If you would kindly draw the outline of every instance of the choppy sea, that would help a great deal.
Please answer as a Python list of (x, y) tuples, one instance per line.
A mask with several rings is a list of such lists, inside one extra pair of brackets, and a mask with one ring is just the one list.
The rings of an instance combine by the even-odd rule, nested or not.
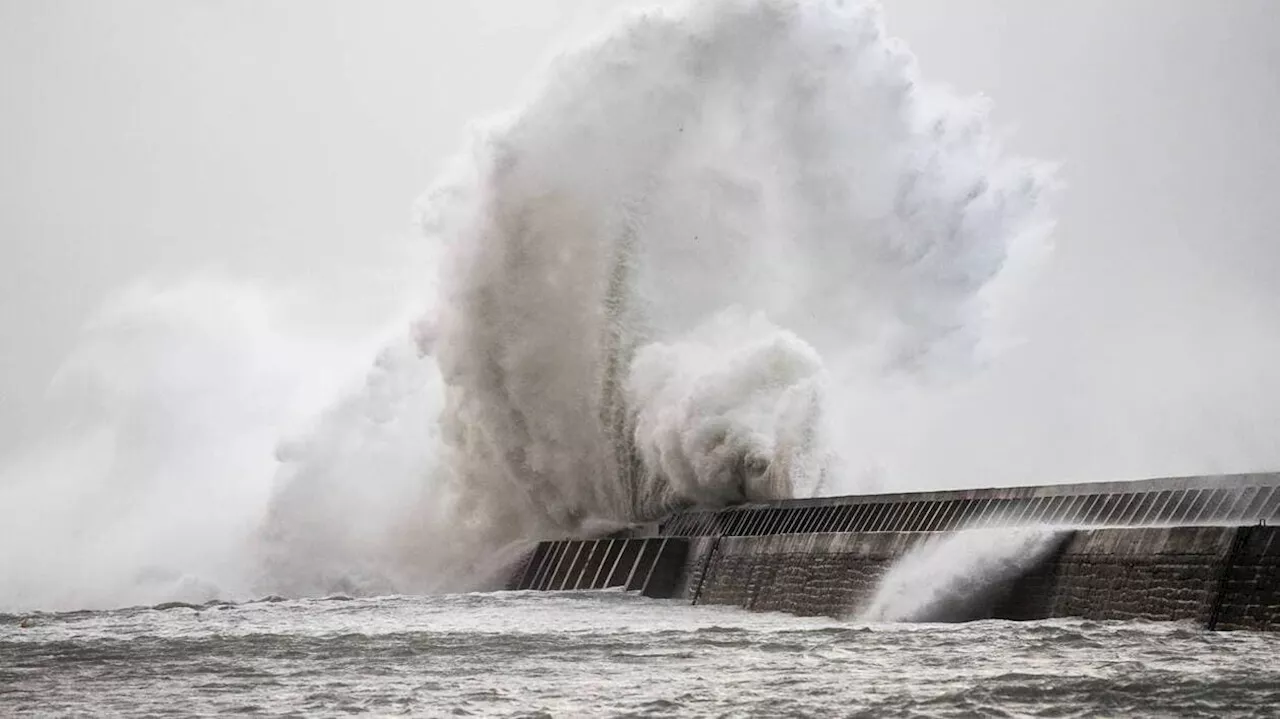
[(1277, 716), (1280, 712), (1280, 634), (1210, 632), (1179, 624), (1061, 620), (1034, 622), (987, 621), (962, 624), (868, 624), (654, 600), (618, 591), (560, 593), (485, 593), (429, 597), (337, 598), (55, 613), (0, 614), (0, 716), (390, 715), (536, 717), (625, 716), (758, 717), (1167, 716)]

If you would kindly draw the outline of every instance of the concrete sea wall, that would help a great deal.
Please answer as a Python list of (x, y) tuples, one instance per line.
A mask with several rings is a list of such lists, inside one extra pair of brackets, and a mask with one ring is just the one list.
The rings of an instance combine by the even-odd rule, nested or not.
[[(985, 587), (987, 603), (972, 606), (963, 618), (1043, 619), (1057, 617), (1078, 617), (1101, 620), (1144, 619), (1194, 622), (1210, 628), (1280, 630), (1280, 527), (1249, 527), (1198, 527), (1071, 530), (1062, 532), (1058, 547), (1027, 572), (1000, 586)], [(891, 532), (724, 538), (706, 543), (703, 556), (693, 556), (684, 596), (698, 604), (728, 604), (756, 610), (777, 610), (803, 615), (857, 616), (871, 602), (888, 570), (917, 546), (937, 539), (926, 533)]]
[[(983, 618), (1028, 619), (1067, 617), (1185, 621), (1216, 629), (1280, 630), (1280, 487), (1280, 475), (1247, 476), (834, 498), (682, 514), (607, 539), (543, 541), (512, 574), (509, 589), (561, 590), (624, 587), (650, 596), (806, 615), (858, 616), (876, 601), (883, 605), (882, 588), (891, 569), (948, 541), (959, 541), (961, 553), (940, 558), (936, 579), (929, 568), (887, 600), (925, 605), (919, 618), (944, 621)], [(999, 546), (1030, 527), (1040, 527), (1034, 556), (1017, 557), (1021, 545)], [(964, 559), (988, 555), (1000, 560), (995, 566), (963, 566)]]

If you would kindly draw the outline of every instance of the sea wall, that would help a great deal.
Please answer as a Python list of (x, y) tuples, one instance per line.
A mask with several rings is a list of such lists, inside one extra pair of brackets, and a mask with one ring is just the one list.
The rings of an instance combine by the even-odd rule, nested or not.
[(649, 537), (588, 540), (564, 540), (539, 543), (512, 572), (506, 588), (512, 590), (563, 591), (618, 588), (640, 592), (646, 596), (660, 598), (675, 597), (688, 555), (689, 540), (679, 538)]
[(1017, 581), (1006, 600), (992, 612), (997, 616), (1014, 619), (1032, 619), (1052, 617), (1078, 617), (1101, 620), (1148, 620), (1191, 621), (1209, 627), (1222, 578), (1238, 535), (1247, 528), (1215, 527), (1183, 527), (1154, 529), (1102, 529), (1076, 532), (1058, 555), (1040, 564)]
[[(827, 498), (683, 513), (603, 539), (542, 541), (512, 574), (509, 589), (564, 590), (621, 587), (651, 596), (805, 615), (859, 616), (869, 607), (893, 610), (893, 602), (917, 603), (924, 607), (910, 617), (950, 621), (981, 618), (1034, 619), (1074, 616), (1093, 619), (1185, 621), (1216, 629), (1280, 629), (1280, 474), (1256, 475)], [(955, 545), (886, 596), (881, 590), (892, 567), (905, 566), (950, 541)], [(1035, 542), (1021, 545), (1028, 534)]]
[(1209, 627), (1217, 629), (1246, 629), (1280, 631), (1280, 526), (1255, 526), (1241, 529), (1235, 539), (1231, 558), (1219, 579), (1218, 604), (1211, 616)]
[[(1110, 620), (1138, 619), (1193, 622), (1210, 628), (1280, 630), (1280, 527), (1221, 527), (1124, 528), (1063, 531), (1056, 549), (1004, 586), (986, 587), (987, 603), (970, 606), (968, 618), (1036, 619), (1069, 617)], [(696, 604), (728, 604), (756, 610), (778, 610), (803, 615), (857, 616), (871, 602), (890, 567), (925, 542), (939, 542), (938, 536), (917, 531), (720, 538), (685, 562), (691, 569), (684, 595)], [(984, 538), (999, 541), (997, 533), (984, 533)]]
[(703, 569), (689, 580), (689, 599), (695, 604), (725, 604), (763, 611), (783, 611), (801, 615), (844, 615), (852, 612), (873, 594), (881, 577), (895, 561), (929, 536), (923, 533), (878, 532), (874, 533), (831, 533), (722, 538), (709, 548), (710, 555), (695, 559), (692, 564)]

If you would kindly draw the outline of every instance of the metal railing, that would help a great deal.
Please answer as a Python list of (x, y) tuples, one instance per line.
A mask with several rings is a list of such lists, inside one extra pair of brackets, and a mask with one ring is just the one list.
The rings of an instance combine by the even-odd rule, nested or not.
[(690, 511), (674, 514), (656, 526), (658, 536), (742, 536), (834, 532), (940, 532), (962, 529), (1048, 525), (1078, 527), (1235, 525), (1280, 522), (1280, 474), (1248, 474), (1114, 482), (837, 497), (782, 501), (763, 505), (743, 505), (715, 511)]

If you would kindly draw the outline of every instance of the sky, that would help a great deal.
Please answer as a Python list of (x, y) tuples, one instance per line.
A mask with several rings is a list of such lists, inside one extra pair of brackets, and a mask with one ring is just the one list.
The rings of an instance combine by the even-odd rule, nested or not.
[[(412, 266), (412, 203), (465, 140), (469, 122), (512, 106), (546, 58), (623, 9), (652, 4), (614, 0), (531, 0), (465, 3), (425, 0), (0, 0), (0, 349), (0, 454), (22, 450), (54, 416), (47, 399), (49, 380), (78, 342), (83, 324), (110, 295), (138, 281), (168, 282), (209, 271), (281, 285), (353, 290), (334, 320), (357, 324), (377, 315), (411, 276), (388, 269)], [(911, 46), (927, 79), (988, 96), (1013, 151), (1061, 163), (1054, 256), (1016, 310), (1023, 345), (972, 380), (950, 390), (945, 406), (911, 441), (927, 440), (916, 471), (1008, 483), (1280, 469), (1280, 201), (1280, 79), (1280, 4), (1267, 0), (886, 0), (887, 28)], [(354, 293), (385, 275), (386, 297)]]

